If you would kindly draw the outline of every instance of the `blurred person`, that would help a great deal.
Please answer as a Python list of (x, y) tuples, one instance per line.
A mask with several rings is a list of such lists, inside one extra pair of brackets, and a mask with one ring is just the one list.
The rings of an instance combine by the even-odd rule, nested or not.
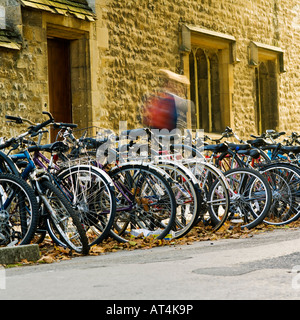
[(185, 99), (187, 89), (189, 85), (189, 81), (186, 76), (177, 74), (171, 71), (164, 69), (159, 69), (159, 76), (162, 83), (159, 91), (154, 93), (147, 98), (143, 106), (142, 115), (143, 113), (143, 124), (153, 129), (166, 129), (170, 131), (177, 129), (183, 130), (187, 128), (187, 122), (188, 100)]

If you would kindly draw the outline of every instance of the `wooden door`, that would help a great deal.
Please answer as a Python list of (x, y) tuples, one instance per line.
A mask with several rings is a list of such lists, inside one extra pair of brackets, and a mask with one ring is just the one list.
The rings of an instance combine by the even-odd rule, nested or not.
[[(70, 42), (62, 39), (48, 39), (48, 70), (49, 92), (49, 97), (50, 111), (56, 122), (61, 122), (72, 123), (72, 112), (71, 89), (70, 55)], [(55, 140), (57, 132), (52, 129), (50, 134), (51, 138), (51, 142)]]

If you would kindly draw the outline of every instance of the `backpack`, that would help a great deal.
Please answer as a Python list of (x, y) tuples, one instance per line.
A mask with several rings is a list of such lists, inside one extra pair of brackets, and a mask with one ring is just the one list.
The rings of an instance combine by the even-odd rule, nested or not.
[(174, 96), (168, 93), (163, 92), (158, 94), (150, 96), (146, 101), (143, 107), (142, 114), (143, 112), (143, 124), (148, 127), (158, 129), (167, 129), (171, 131), (176, 128), (177, 118), (177, 114)]

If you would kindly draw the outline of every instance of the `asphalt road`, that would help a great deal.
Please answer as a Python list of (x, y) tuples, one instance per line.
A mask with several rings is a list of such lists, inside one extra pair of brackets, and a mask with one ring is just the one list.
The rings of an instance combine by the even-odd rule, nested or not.
[[(300, 236), (300, 230), (283, 229), (266, 233), (258, 234), (251, 238), (198, 242), (189, 245), (165, 247), (158, 247), (146, 250), (121, 251), (98, 256), (91, 256), (75, 258), (71, 260), (46, 265), (30, 266), (8, 269), (0, 269), (0, 300), (22, 299), (31, 300), (69, 299), (80, 300), (108, 300), (112, 301), (129, 300), (154, 300), (158, 303), (163, 299), (184, 301), (185, 306), (195, 300), (253, 300), (285, 300), (289, 299), (298, 300), (300, 296)], [(119, 312), (116, 308), (104, 312)], [(117, 302), (114, 307), (118, 306)]]

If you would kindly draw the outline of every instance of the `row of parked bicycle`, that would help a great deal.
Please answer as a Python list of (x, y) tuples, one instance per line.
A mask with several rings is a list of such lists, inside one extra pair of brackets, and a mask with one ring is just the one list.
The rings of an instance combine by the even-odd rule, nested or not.
[[(214, 231), (227, 224), (231, 227), (252, 228), (261, 223), (277, 225), (287, 224), (300, 218), (300, 148), (299, 135), (295, 133), (280, 143), (275, 140), (285, 134), (269, 130), (260, 137), (252, 136), (253, 140), (243, 141), (228, 127), (219, 139), (189, 135), (182, 137), (177, 133), (164, 134), (160, 131), (146, 128), (123, 131), (118, 137), (113, 133), (99, 133), (95, 137), (87, 136), (87, 131), (79, 137), (75, 136), (75, 124), (57, 123), (49, 112), (43, 112), (49, 118), (38, 125), (22, 117), (5, 116), (12, 125), (30, 123), (29, 127), (19, 135), (3, 141), (0, 147), (0, 246), (8, 246), (42, 242), (47, 234), (57, 244), (87, 255), (90, 247), (110, 237), (122, 242), (128, 241), (132, 235), (153, 235), (159, 239), (184, 237), (196, 224), (203, 223)], [(48, 126), (57, 130), (57, 141), (46, 145), (41, 142)], [(237, 139), (237, 144), (221, 141), (233, 137)]]

